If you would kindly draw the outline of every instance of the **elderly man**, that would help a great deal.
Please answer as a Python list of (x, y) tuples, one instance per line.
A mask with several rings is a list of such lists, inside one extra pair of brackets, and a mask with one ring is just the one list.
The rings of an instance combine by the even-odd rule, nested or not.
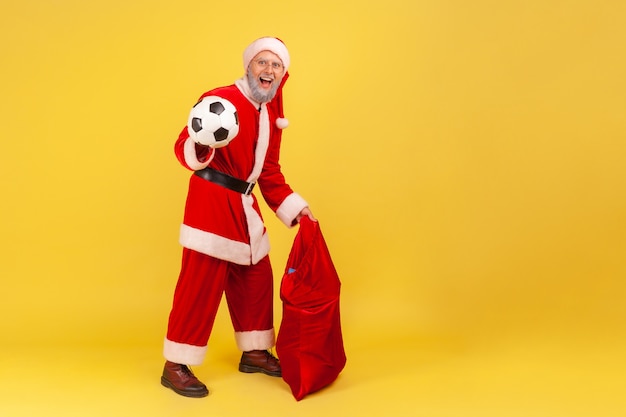
[(238, 370), (245, 373), (259, 372), (274, 376), (282, 376), (279, 361), (268, 350), (275, 345), (275, 333), (273, 322), (273, 277), (269, 256), (269, 242), (256, 198), (250, 191), (257, 182), (265, 201), (287, 227), (295, 226), (304, 215), (314, 219), (306, 201), (287, 184), (280, 168), (279, 159), (282, 131), (287, 125), (282, 106), (282, 88), (288, 77), (290, 58), (286, 46), (277, 38), (265, 37), (253, 41), (243, 52), (244, 76), (232, 85), (211, 90), (200, 97), (217, 96), (229, 101), (236, 107), (239, 121), (239, 133), (227, 146), (218, 148), (201, 145), (190, 138), (187, 127), (182, 130), (175, 145), (175, 154), (182, 165), (192, 171), (180, 235), (180, 241), (183, 247), (182, 265), (173, 299), (164, 346), (165, 365), (161, 380), (163, 385), (186, 397), (203, 397), (209, 394), (207, 387), (194, 376), (188, 365), (201, 365), (206, 354), (208, 341), (222, 295), (225, 293), (238, 348), (243, 352)]

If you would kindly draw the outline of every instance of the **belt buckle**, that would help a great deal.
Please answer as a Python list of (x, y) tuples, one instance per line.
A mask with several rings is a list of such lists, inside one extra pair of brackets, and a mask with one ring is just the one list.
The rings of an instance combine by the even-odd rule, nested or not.
[(244, 195), (249, 196), (251, 193), (255, 185), (255, 183), (254, 182), (250, 182), (247, 187), (244, 193)]

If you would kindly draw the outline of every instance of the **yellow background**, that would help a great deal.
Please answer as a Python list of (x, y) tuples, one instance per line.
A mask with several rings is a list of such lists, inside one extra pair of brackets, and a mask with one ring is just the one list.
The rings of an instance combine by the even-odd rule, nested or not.
[[(396, 0), (380, 1), (254, 2), (99, 0), (9, 0), (0, 5), (0, 127), (0, 224), (3, 244), (0, 254), (0, 416), (244, 415), (251, 416), (626, 416), (624, 395), (626, 202), (626, 3), (615, 0), (528, 1)], [(180, 260), (177, 238), (189, 173), (174, 160), (173, 143), (198, 95), (211, 88), (231, 83), (242, 74), (241, 53), (250, 40), (272, 34), (285, 40), (292, 56), (291, 77), (285, 89), (286, 114), (291, 124), (285, 133), (281, 163), (291, 185), (308, 200), (320, 223), (342, 281), (342, 318), (348, 365), (332, 387), (296, 403), (282, 380), (235, 372), (238, 358), (224, 304), (220, 311), (206, 363), (194, 370), (213, 393), (203, 401), (181, 398), (159, 386), (162, 341)], [(265, 207), (277, 284), (296, 230), (284, 228)], [(276, 297), (277, 326), (280, 319), (280, 300)]]

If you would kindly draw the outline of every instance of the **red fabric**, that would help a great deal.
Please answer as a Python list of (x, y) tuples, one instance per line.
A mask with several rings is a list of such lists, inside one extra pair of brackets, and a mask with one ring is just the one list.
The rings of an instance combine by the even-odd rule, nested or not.
[[(192, 175), (190, 180), (183, 222), (186, 226), (240, 243), (250, 245), (249, 225), (242, 203), (242, 195)], [(214, 150), (205, 150), (198, 156), (206, 160), (214, 151), (214, 156), (209, 166), (224, 173), (243, 180), (247, 179), (253, 170), (256, 160), (255, 150), (259, 134), (259, 111), (234, 84), (209, 91), (201, 95), (199, 100), (209, 95), (219, 96), (230, 101), (237, 109), (240, 127), (237, 137), (225, 147)], [(276, 211), (293, 190), (286, 182), (279, 163), (282, 130), (277, 127), (275, 122), (281, 110), (282, 101), (277, 103), (271, 102), (267, 104), (270, 123), (269, 142), (262, 171), (258, 179), (258, 187), (265, 201), (272, 210)], [(176, 157), (184, 167), (191, 169), (185, 155), (186, 142), (190, 140), (186, 125), (180, 133), (174, 147)], [(239, 263), (248, 254), (238, 252), (229, 258), (224, 256), (223, 252), (200, 251), (209, 255)], [(183, 239), (180, 243), (185, 247), (198, 250), (198, 245)], [(262, 220), (262, 214), (257, 204), (256, 194), (251, 194), (254, 200), (253, 207)], [(250, 251), (247, 247), (237, 245), (243, 250)], [(210, 245), (217, 245), (222, 242), (211, 242)]]
[(255, 265), (239, 265), (218, 259), (183, 247), (182, 265), (174, 296), (168, 324), (167, 339), (174, 342), (198, 346), (206, 346), (209, 339), (223, 293), (226, 297), (233, 327), (236, 332), (264, 331), (273, 328), (273, 278), (270, 260), (267, 256)]
[(283, 316), (277, 339), (276, 348), (281, 364), (283, 379), (290, 387), (295, 398), (299, 401), (308, 394), (316, 391), (332, 383), (343, 369), (346, 361), (341, 328), (339, 302), (341, 284), (318, 223), (305, 216), (301, 220), (298, 232), (294, 241), (281, 284), (280, 295), (283, 302)]
[[(209, 95), (215, 95), (228, 100), (236, 106), (238, 115), (240, 129), (236, 138), (227, 146), (215, 151), (215, 158), (210, 162), (210, 167), (239, 179), (246, 180), (252, 171), (255, 163), (255, 155), (254, 151), (259, 133), (259, 111), (234, 84), (229, 86), (217, 88), (204, 93), (200, 97), (198, 101)], [(283, 78), (275, 99), (267, 103), (270, 123), (270, 135), (269, 144), (262, 171), (258, 179), (259, 189), (271, 210), (276, 211), (285, 198), (294, 192), (284, 179), (279, 161), (282, 138), (282, 130), (275, 125), (277, 117), (283, 117), (282, 89), (288, 78), (288, 73)], [(186, 125), (184, 126), (175, 144), (175, 153), (180, 163), (187, 168), (190, 168), (185, 159), (184, 150), (185, 143), (189, 136)], [(198, 156), (206, 160), (210, 154), (210, 149)], [(204, 218), (218, 219), (219, 213), (212, 213)], [(205, 224), (192, 226), (205, 230)], [(190, 190), (191, 198), (195, 199), (194, 190)], [(211, 222), (226, 221), (222, 219)], [(201, 190), (199, 194), (205, 194)]]
[[(213, 233), (235, 241), (248, 243), (245, 218), (240, 200), (241, 196), (207, 181), (200, 179), (195, 175), (191, 177), (185, 210), (184, 223), (191, 227)], [(198, 100), (210, 95), (224, 98), (235, 105), (239, 119), (239, 133), (235, 139), (226, 146), (215, 151), (215, 156), (209, 165), (210, 167), (244, 181), (251, 174), (255, 161), (254, 151), (259, 133), (259, 112), (234, 84), (226, 87), (220, 87), (202, 94)], [(276, 119), (279, 115), (279, 104), (272, 101), (268, 105), (270, 121), (270, 136), (268, 148), (261, 174), (258, 179), (259, 189), (268, 205), (274, 212), (280, 205), (293, 191), (286, 182), (279, 163), (282, 131), (276, 127)], [(184, 167), (189, 168), (185, 157), (184, 146), (189, 137), (186, 125), (181, 131), (174, 146), (174, 151), (179, 161)], [(212, 206), (215, 207), (210, 214), (206, 210)], [(262, 214), (255, 203), (257, 214)], [(208, 157), (208, 153), (199, 155), (204, 158)], [(226, 199), (230, 201), (226, 204), (222, 203)]]

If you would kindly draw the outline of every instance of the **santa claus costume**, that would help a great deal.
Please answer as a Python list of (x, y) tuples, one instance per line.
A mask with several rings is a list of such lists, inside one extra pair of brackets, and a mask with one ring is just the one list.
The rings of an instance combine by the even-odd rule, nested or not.
[(282, 89), (288, 77), (289, 55), (284, 44), (276, 38), (261, 38), (251, 44), (244, 52), (244, 70), (257, 53), (267, 50), (279, 56), (285, 68), (285, 74), (274, 98), (268, 103), (257, 103), (252, 97), (250, 87), (245, 76), (232, 85), (208, 91), (200, 97), (217, 96), (229, 101), (238, 109), (239, 133), (226, 147), (212, 148), (197, 144), (190, 137), (186, 126), (181, 132), (175, 144), (175, 154), (184, 167), (195, 172), (190, 179), (180, 239), (183, 248), (182, 265), (173, 300), (164, 347), (164, 356), (168, 361), (180, 364), (197, 365), (202, 363), (207, 350), (207, 344), (222, 295), (225, 294), (234, 329), (237, 346), (241, 351), (264, 350), (275, 346), (275, 333), (273, 322), (273, 276), (268, 254), (270, 247), (267, 234), (256, 198), (250, 191), (256, 183), (267, 204), (287, 227), (292, 227), (298, 214), (309, 204), (286, 183), (279, 164), (279, 159), (282, 131), (287, 125), (282, 106)]

